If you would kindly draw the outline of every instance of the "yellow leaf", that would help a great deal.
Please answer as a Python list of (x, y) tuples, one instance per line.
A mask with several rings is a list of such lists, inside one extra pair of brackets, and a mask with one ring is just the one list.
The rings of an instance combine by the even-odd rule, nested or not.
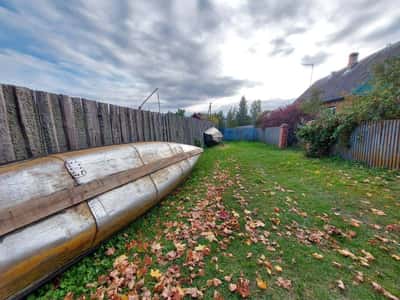
[(274, 268), (278, 273), (279, 271), (279, 273), (283, 271), (282, 267), (278, 265), (277, 264)]
[(162, 273), (157, 269), (151, 269), (150, 276), (154, 278), (159, 279), (162, 275)]
[(256, 278), (257, 286), (261, 289), (267, 289), (267, 283), (263, 280), (260, 278)]
[(197, 245), (199, 246), (196, 246), (194, 250), (197, 251), (203, 251), (204, 250), (206, 246), (202, 245)]
[(312, 254), (313, 257), (319, 260), (323, 259), (324, 256), (320, 254), (315, 252), (315, 253)]

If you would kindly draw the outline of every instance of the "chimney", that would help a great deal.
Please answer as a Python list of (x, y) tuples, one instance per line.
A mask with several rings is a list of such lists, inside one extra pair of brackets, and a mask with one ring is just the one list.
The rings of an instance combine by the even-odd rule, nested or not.
[(358, 63), (358, 57), (359, 53), (358, 52), (354, 52), (349, 55), (348, 66), (348, 68), (352, 68), (354, 65)]

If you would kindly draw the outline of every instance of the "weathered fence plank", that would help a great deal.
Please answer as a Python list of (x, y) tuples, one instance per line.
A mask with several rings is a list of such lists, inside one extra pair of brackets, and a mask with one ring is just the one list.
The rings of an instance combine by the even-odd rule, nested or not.
[(122, 142), (121, 133), (121, 129), (119, 113), (119, 106), (113, 105), (111, 103), (110, 107), (111, 127), (112, 136), (113, 140), (113, 144), (119, 144)]
[(91, 147), (101, 146), (102, 145), (100, 128), (99, 115), (97, 104), (95, 101), (88, 100), (84, 99), (82, 99), (83, 108), (86, 122), (87, 136), (88, 142), (88, 146)]
[(39, 117), (36, 106), (33, 96), (33, 92), (27, 88), (19, 87), (15, 87), (15, 93), (17, 101), (18, 112), (22, 126), (24, 138), (28, 147), (28, 152), (31, 157), (37, 157), (42, 155), (47, 154), (44, 143), (43, 137), (40, 126)]
[(1, 144), (0, 151), (0, 163), (4, 163), (10, 161), (12, 161), (16, 159), (14, 151), (14, 147), (12, 143), (11, 135), (9, 126), (8, 117), (7, 107), (5, 98), (3, 94), (3, 89), (0, 84), (0, 146)]
[(98, 116), (99, 120), (100, 130), (102, 145), (111, 145), (113, 142), (111, 126), (111, 121), (109, 109), (109, 105), (105, 103), (98, 103)]
[(77, 132), (78, 140), (78, 145), (79, 149), (83, 149), (88, 148), (89, 144), (88, 143), (88, 138), (86, 128), (87, 126), (82, 103), (81, 99), (76, 97), (72, 97), (74, 98), (71, 98), (74, 112)]
[(130, 135), (128, 127), (129, 125), (128, 108), (122, 107), (119, 108), (120, 112), (120, 117), (121, 133), (121, 137), (122, 143), (129, 143), (130, 141)]

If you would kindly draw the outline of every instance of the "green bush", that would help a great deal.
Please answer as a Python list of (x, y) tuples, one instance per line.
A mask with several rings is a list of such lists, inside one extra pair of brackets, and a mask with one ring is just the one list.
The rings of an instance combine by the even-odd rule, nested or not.
[(373, 120), (377, 120), (400, 119), (400, 56), (386, 60), (383, 64), (378, 65), (374, 68), (373, 77), (370, 83), (372, 88), (368, 93), (361, 95), (352, 95), (347, 97), (352, 104), (341, 112), (336, 114), (331, 113), (322, 108), (316, 119), (301, 127), (297, 133), (298, 138), (306, 145), (306, 154), (309, 156), (314, 156), (318, 157), (328, 155), (332, 146), (338, 142), (342, 145), (348, 145), (350, 136), (352, 132), (361, 122)]

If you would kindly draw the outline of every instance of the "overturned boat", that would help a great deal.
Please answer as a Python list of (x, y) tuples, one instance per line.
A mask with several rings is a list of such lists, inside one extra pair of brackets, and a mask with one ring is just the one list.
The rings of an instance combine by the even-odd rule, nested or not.
[(85, 255), (115, 232), (123, 227), (143, 213), (174, 189), (190, 172), (202, 152), (201, 148), (181, 144), (162, 142), (150, 142), (108, 146), (53, 155), (0, 167), (0, 299), (20, 298)]
[(204, 141), (207, 146), (211, 146), (214, 145), (221, 143), (222, 139), (223, 139), (223, 135), (217, 128), (213, 127), (211, 127), (204, 132)]

